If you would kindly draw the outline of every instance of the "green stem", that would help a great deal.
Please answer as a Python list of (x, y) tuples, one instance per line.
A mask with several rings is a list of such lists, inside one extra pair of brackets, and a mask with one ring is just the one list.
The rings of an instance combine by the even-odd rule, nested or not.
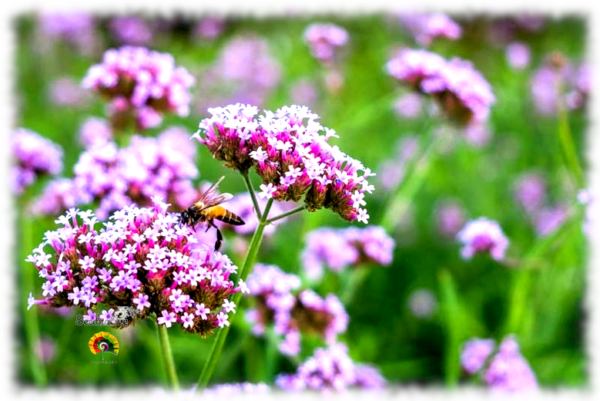
[[(227, 336), (229, 332), (230, 326), (234, 319), (235, 315), (232, 315), (229, 320), (230, 325), (224, 327), (217, 333), (207, 361), (202, 371), (198, 380), (197, 390), (201, 392), (205, 389), (214, 371), (220, 356)], [(259, 224), (251, 240), (244, 263), (239, 272), (239, 278), (245, 281), (253, 266), (263, 237), (266, 224), (266, 219), (273, 203), (273, 199), (269, 199), (263, 213), (259, 218)], [(242, 292), (238, 292), (233, 295), (232, 300), (236, 307), (236, 309), (239, 304), (242, 296)]]
[(256, 195), (251, 182), (249, 178), (248, 172), (243, 172), (245, 173), (242, 173), (243, 178), (248, 191), (250, 194), (254, 207), (256, 214), (256, 215), (259, 219), (261, 215), (262, 217), (262, 211), (261, 213), (260, 207), (257, 200)]
[[(26, 335), (27, 345), (29, 349), (29, 356), (32, 373), (34, 381), (38, 387), (45, 387), (47, 384), (47, 377), (45, 368), (41, 360), (37, 357), (36, 348), (40, 341), (40, 333), (37, 308), (33, 307), (27, 311), (27, 302), (23, 300), (22, 306)], [(35, 279), (37, 275), (37, 269), (26, 266), (21, 271), (22, 280), (21, 281), (21, 294), (25, 297), (34, 292), (35, 283)], [(21, 214), (20, 219), (22, 234), (22, 250), (29, 252), (32, 248), (32, 221)], [(25, 207), (23, 203), (21, 206), (21, 213), (23, 213)], [(17, 266), (24, 266), (21, 262)]]
[(584, 185), (584, 176), (582, 168), (578, 160), (577, 154), (569, 125), (568, 114), (563, 102), (559, 100), (558, 109), (558, 131), (559, 137), (566, 163), (578, 186), (580, 187)]
[(177, 375), (173, 357), (169, 340), (168, 335), (167, 328), (165, 325), (161, 325), (157, 323), (158, 332), (162, 354), (165, 367), (169, 380), (174, 391), (179, 391), (179, 383)]
[(296, 213), (306, 209), (306, 205), (302, 205), (289, 211), (275, 217), (267, 220), (266, 223), (267, 225)]

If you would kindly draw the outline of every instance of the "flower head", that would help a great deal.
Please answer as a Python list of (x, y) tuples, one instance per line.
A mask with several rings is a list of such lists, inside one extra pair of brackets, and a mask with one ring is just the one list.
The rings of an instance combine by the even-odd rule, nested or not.
[(147, 45), (151, 42), (153, 37), (152, 30), (148, 23), (141, 18), (136, 16), (118, 16), (113, 18), (112, 18), (109, 24), (109, 28), (111, 33), (120, 43), (128, 45), (141, 46)]
[(525, 358), (521, 355), (518, 344), (513, 336), (506, 336), (500, 345), (498, 353), (493, 358), (484, 375), (484, 379), (493, 391), (510, 392), (531, 392), (536, 391), (538, 387), (535, 375)]
[(499, 261), (503, 259), (509, 244), (509, 239), (505, 236), (497, 222), (484, 218), (480, 218), (475, 220), (469, 221), (457, 235), (457, 239), (464, 244), (460, 255), (465, 259), (471, 259), (475, 253), (479, 253), (488, 252), (494, 259)]
[(460, 229), (464, 226), (465, 220), (465, 212), (461, 205), (455, 201), (451, 200), (444, 200), (437, 205), (435, 213), (437, 228), (441, 235), (450, 238), (454, 238)]
[(87, 54), (95, 47), (95, 25), (93, 15), (83, 12), (43, 12), (38, 15), (38, 19), (40, 34), (42, 40), (61, 40), (74, 45), (81, 52)]
[(520, 42), (513, 42), (506, 46), (506, 57), (509, 65), (516, 69), (521, 69), (526, 68), (530, 61), (530, 51), (529, 47), (525, 44)]
[(307, 244), (302, 254), (302, 261), (307, 273), (310, 278), (317, 279), (321, 277), (324, 266), (338, 272), (350, 266), (357, 266), (364, 263), (372, 263), (377, 265), (386, 266), (391, 263), (395, 244), (394, 240), (379, 226), (370, 226), (363, 229), (352, 227), (343, 229), (323, 228), (308, 233), (306, 240)]
[[(191, 246), (197, 241), (194, 231), (186, 225), (181, 225), (176, 215), (166, 212), (169, 205), (153, 198), (153, 207), (141, 208), (135, 205), (128, 206), (117, 212), (99, 228), (94, 213), (71, 209), (57, 220), (60, 226), (57, 230), (46, 233), (44, 240), (28, 259), (40, 270), (46, 271), (43, 288), (55, 288), (55, 293), (47, 293), (40, 302), (31, 297), (28, 304), (47, 303), (53, 307), (78, 306), (93, 314), (91, 307), (102, 305), (107, 312), (100, 316), (108, 320), (110, 309), (119, 309), (125, 306), (137, 311), (136, 319), (143, 319), (151, 313), (158, 315), (158, 323), (169, 327), (178, 322), (185, 331), (206, 336), (227, 322), (228, 313), (233, 309), (225, 302), (235, 292), (239, 290), (229, 278), (230, 273), (236, 270), (229, 258), (213, 250), (212, 244)], [(176, 235), (168, 237), (162, 233), (177, 227)]]
[(366, 212), (356, 200), (359, 195), (373, 190), (373, 186), (369, 185), (367, 178), (374, 174), (359, 161), (345, 154), (336, 146), (329, 145), (328, 141), (335, 133), (317, 122), (318, 116), (305, 107), (297, 106), (283, 107), (275, 112), (265, 111), (263, 115), (257, 116), (258, 110), (253, 106), (237, 104), (221, 108), (208, 109), (212, 116), (201, 121), (195, 137), (208, 148), (215, 158), (224, 162), (226, 166), (245, 173), (253, 167), (262, 180), (262, 194), (278, 201), (300, 201), (304, 196), (304, 204), (310, 212), (324, 207), (331, 209), (345, 220), (354, 221), (360, 217), (364, 221), (368, 220)]
[(93, 145), (107, 143), (112, 139), (113, 135), (109, 122), (102, 119), (92, 117), (85, 120), (81, 126), (79, 132), (79, 140), (85, 148), (91, 148)]
[(462, 32), (461, 27), (448, 16), (441, 13), (420, 13), (411, 12), (399, 14), (400, 21), (403, 25), (414, 37), (416, 42), (421, 45), (427, 46), (436, 38), (444, 38), (452, 40), (460, 39)]
[(12, 133), (12, 149), (14, 164), (11, 172), (12, 186), (15, 193), (20, 194), (29, 186), (32, 185), (39, 176), (59, 174), (62, 169), (63, 150), (56, 144), (32, 131), (23, 128), (19, 128)]
[(308, 43), (312, 55), (318, 60), (326, 64), (332, 64), (338, 56), (339, 50), (347, 44), (348, 40), (348, 32), (343, 28), (334, 24), (313, 23), (306, 28), (304, 32), (304, 40)]
[(469, 374), (474, 374), (481, 370), (489, 356), (491, 355), (494, 350), (495, 342), (490, 339), (481, 339), (475, 338), (466, 342), (462, 347), (460, 359), (462, 368)]
[(418, 92), (432, 96), (450, 118), (466, 125), (474, 122), (481, 123), (487, 119), (490, 107), (495, 101), (490, 85), (479, 72), (475, 70), (470, 62), (456, 58), (448, 61), (434, 53), (424, 50), (403, 49), (387, 63), (387, 70), (390, 75), (402, 83), (408, 85)]
[(132, 118), (137, 128), (146, 129), (158, 125), (162, 120), (162, 113), (175, 113), (181, 116), (186, 116), (189, 112), (190, 95), (188, 90), (194, 83), (194, 79), (185, 68), (176, 66), (173, 57), (169, 54), (152, 51), (142, 47), (125, 46), (118, 49), (111, 49), (105, 52), (102, 63), (91, 67), (83, 81), (83, 86), (96, 91), (110, 100), (111, 104), (111, 122), (115, 128), (126, 126)]
[(281, 388), (287, 391), (318, 390), (324, 392), (333, 390), (341, 392), (353, 387), (357, 387), (365, 389), (379, 389), (385, 384), (385, 380), (375, 368), (365, 365), (355, 364), (348, 355), (347, 347), (343, 344), (337, 343), (325, 348), (320, 348), (298, 368), (297, 372), (293, 374), (281, 374), (276, 379), (276, 384)]

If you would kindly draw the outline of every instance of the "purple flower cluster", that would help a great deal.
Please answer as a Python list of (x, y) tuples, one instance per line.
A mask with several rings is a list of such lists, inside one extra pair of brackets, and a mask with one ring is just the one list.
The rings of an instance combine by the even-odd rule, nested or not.
[(470, 62), (456, 58), (449, 61), (434, 53), (424, 50), (403, 49), (387, 63), (387, 70), (390, 75), (399, 81), (408, 85), (418, 92), (432, 96), (449, 117), (463, 124), (484, 122), (488, 117), (490, 106), (494, 103), (495, 99), (489, 84), (480, 73), (475, 70)]
[(60, 213), (81, 203), (80, 198), (77, 194), (77, 189), (73, 180), (65, 178), (56, 178), (49, 182), (42, 194), (33, 200), (29, 207), (32, 214), (37, 215), (55, 215)]
[(403, 118), (414, 118), (418, 117), (421, 112), (423, 108), (423, 98), (421, 94), (415, 93), (406, 93), (397, 99), (394, 104), (394, 110), (397, 114)]
[(78, 82), (71, 78), (67, 77), (63, 77), (55, 80), (51, 85), (49, 89), (49, 97), (53, 104), (60, 106), (83, 107), (89, 100), (89, 93), (82, 89)]
[(86, 148), (90, 148), (96, 144), (100, 145), (108, 142), (112, 140), (113, 134), (109, 122), (103, 119), (92, 117), (85, 120), (81, 126), (79, 132), (79, 142)]
[(498, 223), (489, 219), (483, 217), (468, 222), (457, 235), (457, 239), (464, 245), (461, 251), (461, 256), (465, 259), (471, 259), (477, 253), (489, 253), (493, 259), (500, 261), (504, 259), (506, 250), (509, 245), (509, 241), (502, 231)]
[(304, 38), (310, 48), (311, 54), (319, 61), (327, 65), (333, 64), (339, 56), (339, 51), (348, 43), (348, 32), (343, 28), (334, 24), (313, 23), (306, 28), (304, 32)]
[(109, 24), (109, 28), (112, 34), (121, 44), (137, 46), (147, 46), (152, 41), (153, 37), (152, 30), (148, 23), (141, 18), (136, 16), (119, 16), (111, 19)]
[(395, 242), (385, 231), (381, 226), (370, 226), (362, 229), (351, 227), (342, 229), (326, 228), (317, 229), (307, 234), (306, 246), (302, 253), (302, 262), (308, 276), (312, 279), (317, 279), (321, 277), (325, 266), (337, 272), (350, 266), (358, 266), (368, 263), (384, 266), (389, 265), (392, 261)]
[(521, 42), (513, 42), (506, 46), (506, 57), (508, 62), (510, 66), (516, 69), (522, 69), (528, 66), (531, 56), (530, 52), (530, 48), (525, 44)]
[(383, 388), (386, 382), (377, 369), (372, 366), (354, 363), (348, 355), (347, 347), (341, 343), (337, 343), (325, 348), (317, 349), (312, 357), (299, 366), (297, 372), (293, 374), (281, 374), (276, 379), (276, 385), (287, 391), (318, 390), (323, 392), (336, 391), (340, 392), (352, 387), (375, 390)]
[(33, 184), (39, 176), (50, 175), (54, 175), (60, 173), (63, 167), (62, 161), (63, 151), (58, 145), (34, 132), (23, 128), (19, 128), (12, 132), (11, 142), (13, 159), (13, 166), (11, 172), (11, 182), (13, 191), (17, 194), (21, 194), (26, 188)]
[(545, 64), (533, 73), (530, 84), (531, 92), (536, 110), (540, 114), (549, 116), (556, 115), (558, 109), (558, 105), (562, 102), (567, 109), (572, 110), (580, 109), (584, 107), (588, 99), (591, 87), (591, 73), (589, 65), (585, 63), (576, 65), (559, 54), (552, 54), (547, 60)]
[(225, 28), (225, 21), (223, 18), (212, 16), (207, 16), (202, 18), (197, 22), (193, 28), (192, 33), (194, 38), (204, 40), (213, 40), (219, 37), (223, 32)]
[(490, 339), (483, 339), (476, 338), (469, 340), (463, 344), (461, 351), (460, 359), (462, 368), (469, 374), (474, 374), (480, 371), (484, 367), (485, 363), (494, 350), (495, 344), (494, 340)]
[(444, 38), (452, 40), (460, 39), (462, 32), (461, 27), (448, 16), (441, 13), (421, 13), (412, 12), (408, 13), (403, 13), (399, 15), (400, 22), (413, 36), (419, 45), (428, 46), (436, 38)]
[(327, 343), (334, 343), (338, 335), (346, 330), (349, 318), (343, 306), (337, 297), (331, 293), (323, 299), (311, 290), (303, 290), (295, 294), (291, 292), (300, 289), (300, 280), (298, 276), (282, 272), (277, 266), (271, 265), (257, 264), (248, 278), (248, 289), (255, 298), (257, 303), (257, 308), (248, 311), (247, 318), (253, 325), (253, 333), (257, 335), (264, 334), (267, 324), (272, 322), (276, 333), (283, 336), (283, 341), (279, 344), (279, 348), (282, 353), (288, 355), (297, 355), (300, 351), (300, 332), (315, 333), (323, 337)]
[(190, 95), (188, 91), (195, 81), (185, 68), (176, 66), (173, 57), (169, 54), (152, 51), (142, 47), (135, 47), (125, 46), (119, 49), (110, 49), (104, 53), (103, 62), (91, 67), (83, 81), (83, 86), (94, 90), (110, 100), (110, 110), (112, 127), (122, 128), (126, 126), (133, 120), (137, 128), (142, 130), (153, 127), (161, 123), (163, 113), (175, 113), (181, 116), (186, 116), (189, 112)]
[[(185, 331), (203, 336), (211, 334), (215, 328), (229, 325), (228, 313), (235, 313), (235, 306), (229, 299), (232, 294), (245, 288), (241, 279), (238, 288), (228, 277), (237, 270), (228, 257), (213, 250), (212, 244), (192, 247), (197, 241), (194, 231), (187, 225), (180, 224), (176, 214), (166, 212), (169, 205), (155, 198), (153, 207), (141, 208), (133, 204), (115, 213), (100, 229), (96, 229), (97, 220), (92, 211), (79, 211), (73, 208), (55, 221), (62, 227), (45, 233), (44, 240), (26, 260), (35, 265), (44, 281), (42, 286), (43, 298), (36, 301), (30, 293), (29, 307), (35, 304), (45, 304), (53, 307), (78, 306), (86, 310), (85, 320), (101, 320), (112, 325), (119, 325), (114, 314), (119, 307), (128, 306), (137, 309), (137, 320), (155, 312), (159, 324), (171, 327), (173, 323), (179, 323)], [(99, 316), (97, 307), (102, 303), (105, 308)], [(50, 254), (44, 251), (47, 247), (51, 248)]]
[(220, 108), (208, 109), (212, 116), (200, 121), (199, 130), (194, 136), (201, 143), (207, 146), (213, 157), (224, 162), (226, 166), (245, 173), (253, 166), (262, 180), (259, 197), (273, 200), (299, 202), (304, 195), (304, 203), (309, 212), (325, 207), (340, 215), (345, 220), (367, 223), (369, 217), (366, 210), (365, 192), (371, 193), (374, 188), (366, 179), (374, 174), (359, 161), (343, 153), (339, 148), (328, 143), (330, 138), (336, 136), (336, 132), (317, 123), (318, 116), (305, 107), (297, 106), (286, 106), (274, 112), (264, 111), (263, 115), (257, 116), (258, 108), (247, 105), (238, 104)]
[(43, 12), (38, 15), (38, 19), (41, 39), (44, 40), (50, 39), (55, 40), (61, 40), (74, 45), (83, 53), (86, 53), (89, 49), (94, 47), (95, 37), (94, 31), (95, 27), (94, 19), (92, 15), (84, 12), (51, 12), (53, 13)]
[(75, 175), (72, 180), (70, 193), (61, 193), (56, 191), (61, 188), (66, 189), (70, 185), (63, 179), (47, 189), (41, 198), (47, 201), (46, 206), (42, 200), (35, 202), (42, 207), (42, 212), (59, 213), (62, 209), (52, 209), (51, 205), (64, 206), (87, 204), (98, 200), (99, 206), (96, 212), (101, 219), (105, 219), (111, 212), (133, 203), (143, 206), (151, 204), (151, 197), (159, 196), (174, 204), (178, 210), (184, 209), (194, 202), (198, 192), (193, 188), (191, 180), (199, 174), (194, 162), (195, 148), (189, 146), (189, 135), (183, 128), (173, 127), (166, 130), (157, 138), (132, 137), (130, 146), (119, 150), (114, 142), (98, 142), (81, 154), (74, 168)]
[(239, 36), (234, 38), (225, 45), (214, 65), (202, 73), (197, 92), (199, 96), (195, 100), (197, 112), (205, 116), (207, 108), (217, 106), (223, 106), (235, 103), (245, 103), (260, 106), (265, 102), (269, 95), (278, 85), (281, 79), (281, 68), (278, 61), (271, 55), (268, 44), (264, 39), (253, 36)]
[(465, 212), (461, 205), (458, 202), (450, 200), (444, 200), (437, 205), (435, 213), (437, 228), (440, 234), (448, 238), (454, 238), (459, 231), (465, 224)]

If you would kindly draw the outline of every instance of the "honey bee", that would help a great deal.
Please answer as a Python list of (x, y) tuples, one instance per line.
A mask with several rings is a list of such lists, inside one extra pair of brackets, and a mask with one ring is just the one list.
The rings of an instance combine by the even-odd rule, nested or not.
[(219, 195), (215, 195), (215, 191), (218, 185), (225, 177), (222, 177), (204, 192), (200, 196), (199, 200), (186, 210), (180, 213), (179, 220), (185, 224), (194, 227), (199, 223), (207, 223), (207, 227), (206, 232), (211, 226), (215, 228), (217, 232), (217, 240), (215, 244), (215, 251), (218, 251), (222, 243), (223, 239), (222, 233), (214, 223), (214, 219), (233, 225), (244, 225), (245, 223), (243, 219), (220, 205), (233, 197), (230, 193), (224, 193)]

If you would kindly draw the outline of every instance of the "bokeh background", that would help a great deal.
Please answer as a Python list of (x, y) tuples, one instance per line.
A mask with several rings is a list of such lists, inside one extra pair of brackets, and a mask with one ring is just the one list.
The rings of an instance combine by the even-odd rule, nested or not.
[[(79, 139), (81, 128), (89, 117), (106, 118), (106, 102), (80, 86), (89, 67), (100, 62), (104, 50), (130, 44), (172, 54), (177, 63), (196, 77), (189, 117), (166, 116), (161, 125), (145, 133), (155, 137), (168, 127), (179, 126), (193, 134), (209, 108), (244, 101), (272, 111), (286, 104), (305, 104), (321, 116), (320, 122), (340, 134), (335, 144), (376, 172), (374, 193), (366, 198), (371, 225), (383, 225), (395, 242), (392, 262), (387, 266), (369, 265), (340, 275), (327, 270), (319, 282), (307, 279), (301, 256), (309, 233), (321, 227), (346, 227), (351, 225), (325, 210), (300, 214), (280, 225), (263, 243), (258, 260), (303, 277), (303, 286), (320, 294), (341, 293), (350, 279), (357, 284), (344, 304), (349, 317), (348, 329), (340, 336), (353, 360), (374, 365), (390, 384), (455, 384), (478, 382), (461, 371), (460, 350), (465, 341), (475, 337), (501, 339), (508, 334), (514, 334), (541, 387), (582, 387), (588, 382), (584, 337), (585, 313), (583, 306), (587, 257), (586, 216), (576, 197), (585, 186), (574, 182), (559, 135), (561, 122), (567, 121), (580, 165), (587, 171), (584, 155), (587, 123), (585, 96), (562, 116), (546, 104), (554, 81), (540, 73), (558, 58), (576, 70), (586, 62), (588, 21), (582, 16), (451, 14), (463, 33), (458, 39), (440, 38), (421, 44), (402, 16), (391, 13), (340, 17), (330, 15), (259, 18), (187, 17), (160, 18), (150, 15), (90, 15), (90, 24), (67, 29), (39, 14), (22, 14), (12, 21), (16, 38), (13, 97), (16, 113), (13, 127), (24, 127), (54, 141), (64, 149), (63, 177), (73, 177), (73, 168), (84, 149)], [(99, 328), (74, 325), (77, 311), (58, 312), (42, 308), (38, 310), (42, 360), (48, 384), (159, 385), (166, 383), (155, 324), (145, 320), (123, 331), (112, 330), (122, 346), (115, 367), (90, 365), (89, 339)], [(471, 131), (449, 125), (428, 98), (416, 96), (386, 73), (385, 64), (398, 49), (423, 47), (446, 58), (458, 57), (471, 61), (491, 86), (496, 99), (486, 126)], [(273, 351), (272, 339), (253, 336), (241, 310), (232, 328), (212, 382), (265, 382), (272, 385), (278, 373), (291, 372), (323, 342), (316, 336), (304, 336), (302, 353), (294, 359)], [(510, 241), (506, 259), (500, 263), (485, 255), (464, 261), (455, 234), (469, 220), (484, 216), (497, 221)], [(173, 352), (182, 386), (195, 384), (213, 341), (189, 335), (175, 327), (169, 330)], [(17, 224), (18, 246), (14, 254), (15, 280), (19, 280), (19, 297), (25, 309), (28, 290), (40, 295), (40, 284), (25, 291), (22, 277), (34, 267), (23, 260), (53, 226), (57, 215), (35, 215), (32, 232), (24, 232)], [(332, 67), (316, 60), (304, 38), (305, 29), (314, 22), (333, 23), (347, 30), (348, 38)], [(226, 175), (220, 189), (234, 194), (246, 191), (242, 181), (194, 141), (189, 146), (197, 147), (196, 164), (200, 173), (194, 185)], [(15, 331), (19, 343), (16, 369), (20, 383), (34, 384), (27, 331), (22, 321)], [(44, 192), (48, 180), (39, 180), (16, 200), (23, 215), (29, 215), (30, 202)], [(227, 230), (225, 250), (237, 264), (242, 263), (234, 248), (239, 235)], [(539, 195), (542, 199), (529, 211), (526, 200)], [(526, 56), (513, 53), (515, 42), (523, 46)], [(426, 151), (434, 138), (438, 145), (433, 153)], [(252, 299), (243, 300), (244, 309), (252, 305)]]

